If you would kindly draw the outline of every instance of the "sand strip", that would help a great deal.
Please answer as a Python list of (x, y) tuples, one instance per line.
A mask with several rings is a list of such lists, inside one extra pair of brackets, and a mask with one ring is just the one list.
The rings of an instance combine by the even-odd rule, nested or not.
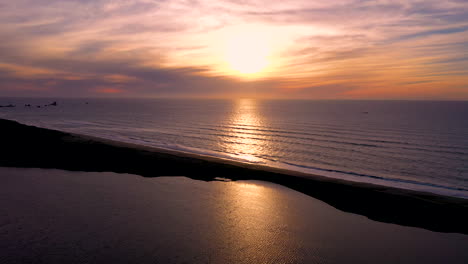
[(216, 180), (217, 176), (235, 180), (263, 180), (283, 185), (321, 200), (341, 210), (362, 215), (374, 220), (402, 225), (418, 227), (441, 232), (452, 232), (468, 234), (468, 200), (464, 199), (362, 183), (352, 182), (297, 172), (184, 153), (126, 143), (23, 125), (14, 121), (0, 119), (0, 166), (20, 167), (54, 168), (78, 171), (104, 171), (135, 174), (147, 177), (170, 176), (184, 176), (194, 179), (208, 181)]

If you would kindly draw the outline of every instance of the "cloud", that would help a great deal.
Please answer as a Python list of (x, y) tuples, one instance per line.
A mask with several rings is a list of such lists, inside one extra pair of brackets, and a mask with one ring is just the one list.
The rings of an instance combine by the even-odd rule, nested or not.
[[(0, 95), (25, 95), (32, 91), (34, 95), (100, 96), (111, 93), (117, 96), (239, 96), (334, 98), (364, 97), (381, 98), (400, 97), (443, 98), (462, 95), (467, 99), (468, 82), (464, 76), (468, 76), (468, 3), (463, 0), (436, 1), (432, 0), (381, 0), (373, 1), (351, 0), (316, 1), (297, 0), (287, 1), (248, 1), (232, 0), (210, 1), (176, 0), (169, 1), (145, 0), (126, 1), (122, 0), (18, 0), (0, 2)], [(274, 66), (258, 78), (245, 78), (225, 69), (221, 47), (227, 35), (236, 27), (255, 29), (272, 37)]]

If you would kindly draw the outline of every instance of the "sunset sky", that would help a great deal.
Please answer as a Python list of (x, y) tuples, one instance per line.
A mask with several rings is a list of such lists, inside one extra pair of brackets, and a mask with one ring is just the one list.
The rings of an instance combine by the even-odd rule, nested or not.
[(324, 1), (302, 0), (282, 1), (260, 0), (181, 1), (177, 0), (0, 0), (0, 96), (51, 96), (84, 97), (103, 96), (144, 97), (225, 97), (296, 98), (325, 99), (450, 99), (468, 100), (468, 0), (437, 1), (385, 0), (370, 1), (360, 0), (334, 0)]

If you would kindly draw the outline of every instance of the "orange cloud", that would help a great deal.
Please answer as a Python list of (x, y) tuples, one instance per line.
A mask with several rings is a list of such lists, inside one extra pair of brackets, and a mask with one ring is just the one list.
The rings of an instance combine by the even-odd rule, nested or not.
[[(233, 94), (258, 95), (280, 98), (296, 97), (305, 98), (429, 98), (433, 99), (450, 97), (457, 94), (466, 99), (468, 68), (468, 3), (459, 0), (385, 1), (321, 1), (294, 0), (290, 1), (185, 1), (181, 0), (165, 1), (102, 1), (45, 1), (6, 1), (0, 10), (0, 95), (15, 82), (20, 86), (34, 85), (51, 88), (51, 94), (68, 95), (71, 90), (77, 95), (84, 96), (89, 93), (142, 96), (229, 96)], [(259, 72), (244, 78), (238, 73), (250, 67), (254, 57), (260, 55), (261, 62), (269, 62)], [(243, 69), (232, 70), (232, 63), (241, 60)]]
[(116, 88), (100, 88), (96, 89), (96, 92), (104, 94), (119, 94), (124, 92), (124, 90)]

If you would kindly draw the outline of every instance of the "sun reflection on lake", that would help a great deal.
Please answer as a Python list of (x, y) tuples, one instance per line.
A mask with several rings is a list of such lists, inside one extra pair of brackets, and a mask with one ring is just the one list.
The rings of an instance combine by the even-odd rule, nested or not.
[(230, 131), (228, 132), (230, 137), (229, 143), (225, 143), (225, 147), (228, 153), (232, 153), (233, 158), (241, 159), (249, 162), (258, 163), (262, 161), (259, 157), (263, 155), (264, 150), (263, 147), (265, 135), (259, 130), (263, 125), (263, 120), (258, 111), (258, 101), (251, 99), (241, 99), (235, 102), (236, 105), (229, 123)]
[(262, 263), (266, 255), (269, 258), (274, 259), (283, 254), (284, 245), (284, 241), (288, 239), (288, 232), (285, 224), (288, 220), (283, 217), (279, 212), (283, 206), (288, 206), (280, 198), (274, 188), (253, 182), (233, 182), (227, 183), (229, 187), (225, 189), (223, 197), (218, 203), (228, 204), (229, 208), (226, 213), (217, 215), (220, 225), (231, 227), (220, 230), (219, 237), (220, 242), (224, 247), (229, 249), (230, 258), (239, 260), (241, 262)]

